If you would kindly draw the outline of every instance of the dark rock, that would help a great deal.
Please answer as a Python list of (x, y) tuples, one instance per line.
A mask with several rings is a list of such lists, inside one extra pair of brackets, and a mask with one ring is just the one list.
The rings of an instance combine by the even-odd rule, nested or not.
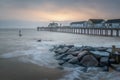
[(110, 64), (116, 64), (116, 63), (115, 59), (111, 59), (113, 58), (109, 59)]
[(94, 66), (98, 66), (98, 62), (96, 58), (92, 55), (85, 55), (80, 62), (83, 66), (89, 67)]
[(66, 61), (60, 60), (59, 60), (58, 64), (61, 65), (63, 65), (65, 62)]
[(64, 70), (64, 67), (60, 66), (56, 67), (57, 69)]
[(53, 52), (58, 53), (63, 50), (60, 48), (56, 48), (58, 49), (54, 49), (56, 50)]
[(112, 53), (112, 48), (108, 48), (106, 51), (110, 53)]
[[(104, 71), (108, 71), (109, 70), (109, 66), (111, 66), (111, 64), (115, 64), (117, 63), (116, 60), (116, 58), (119, 64), (120, 62), (120, 53), (117, 51), (115, 51), (117, 52), (111, 55), (112, 51), (112, 48), (108, 47), (110, 48), (102, 47), (96, 47), (86, 46), (78, 47), (74, 47), (74, 45), (62, 45), (58, 46), (53, 46), (53, 49), (50, 50), (55, 52), (55, 57), (58, 61), (58, 64), (64, 66), (73, 67), (82, 65), (83, 66), (87, 68), (90, 67), (97, 67), (95, 66), (104, 67), (102, 68)], [(117, 66), (118, 67), (114, 66), (114, 68), (118, 71), (120, 71), (120, 68)]]
[(75, 56), (69, 55), (65, 56), (67, 57), (63, 57), (63, 60), (66, 61), (67, 61), (73, 58)]
[(37, 42), (41, 42), (43, 40), (39, 39), (41, 40), (37, 40)]
[(67, 62), (65, 62), (62, 66), (66, 67), (75, 68), (75, 67), (79, 67), (79, 65), (75, 64), (71, 64)]
[(57, 54), (57, 52), (65, 47), (66, 46), (62, 45), (56, 46), (58, 45), (52, 47), (54, 47), (54, 52), (56, 52)]
[(58, 48), (64, 48), (66, 46), (64, 45), (59, 45)]
[(94, 51), (96, 49), (90, 46), (83, 46), (82, 49), (88, 51)]
[(109, 57), (101, 57), (100, 62), (100, 66), (109, 66)]
[(109, 67), (108, 66), (104, 66), (103, 69), (103, 71), (109, 71)]
[(77, 56), (81, 51), (77, 51), (70, 53), (74, 56)]
[(77, 64), (79, 62), (77, 57), (74, 57), (68, 61), (69, 63), (73, 64)]
[(76, 52), (74, 51), (79, 51), (81, 49), (77, 47), (74, 47), (70, 48), (67, 52), (67, 53)]
[(65, 53), (70, 49), (67, 47), (63, 47), (65, 48), (60, 48), (54, 51), (55, 53), (60, 54)]
[(100, 51), (105, 51), (109, 48), (103, 47), (98, 47), (97, 50)]
[(68, 51), (70, 49), (68, 47), (64, 47), (61, 52), (62, 53), (64, 53)]
[(89, 52), (95, 55), (97, 55), (103, 57), (109, 57), (110, 55), (110, 53), (109, 52), (99, 51), (91, 51)]
[(78, 56), (77, 55), (79, 62), (84, 56), (89, 54), (88, 51), (83, 51), (79, 53)]
[(56, 56), (57, 61), (58, 60), (63, 59), (63, 57), (67, 56), (67, 54), (63, 54)]
[(120, 72), (120, 64), (111, 64), (112, 69), (116, 70), (116, 71)]

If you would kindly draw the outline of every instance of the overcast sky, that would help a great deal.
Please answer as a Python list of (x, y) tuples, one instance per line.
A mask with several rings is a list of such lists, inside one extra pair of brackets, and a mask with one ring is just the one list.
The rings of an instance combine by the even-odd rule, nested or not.
[(64, 25), (65, 25), (72, 21), (78, 21), (87, 20), (90, 18), (98, 18), (109, 19), (120, 18), (120, 0), (0, 0), (0, 27), (30, 27), (45, 26), (49, 24), (47, 23), (54, 21), (58, 21)]

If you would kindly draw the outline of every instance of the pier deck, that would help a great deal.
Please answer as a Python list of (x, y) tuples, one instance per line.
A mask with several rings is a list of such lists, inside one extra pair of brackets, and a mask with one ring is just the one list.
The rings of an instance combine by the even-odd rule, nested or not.
[(78, 28), (64, 27), (40, 27), (36, 29), (39, 31), (45, 31), (58, 32), (71, 33), (78, 34), (82, 34), (93, 35), (106, 36), (114, 36), (119, 37), (120, 35), (120, 28)]

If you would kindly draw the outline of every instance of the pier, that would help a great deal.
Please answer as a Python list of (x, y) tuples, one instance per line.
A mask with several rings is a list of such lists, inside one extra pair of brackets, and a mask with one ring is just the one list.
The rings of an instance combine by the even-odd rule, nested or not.
[(57, 32), (67, 33), (80, 34), (92, 35), (105, 36), (110, 36), (119, 37), (120, 35), (120, 28), (77, 28), (73, 27), (75, 28), (67, 26), (65, 27), (38, 27), (37, 30), (40, 31), (44, 31)]

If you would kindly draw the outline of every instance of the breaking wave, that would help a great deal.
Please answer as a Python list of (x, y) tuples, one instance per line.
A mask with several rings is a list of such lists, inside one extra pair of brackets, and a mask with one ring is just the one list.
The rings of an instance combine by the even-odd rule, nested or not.
[(18, 60), (19, 60), (23, 62), (30, 62), (36, 64), (40, 66), (53, 67), (51, 68), (58, 66), (57, 62), (54, 58), (54, 53), (53, 53), (48, 50), (52, 47), (54, 47), (52, 46), (59, 43), (55, 42), (57, 43), (53, 42), (55, 43), (48, 41), (44, 41), (39, 43), (38, 42), (34, 42), (30, 45), (33, 46), (31, 48), (27, 50), (17, 51), (12, 52), (3, 54), (0, 56), (2, 58), (16, 58), (17, 56)]

